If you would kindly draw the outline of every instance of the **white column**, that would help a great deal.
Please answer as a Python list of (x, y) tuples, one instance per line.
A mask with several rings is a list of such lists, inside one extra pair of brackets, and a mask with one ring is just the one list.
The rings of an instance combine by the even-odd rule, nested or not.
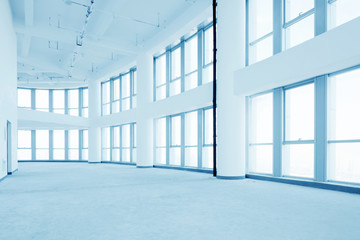
[(89, 125), (90, 123), (89, 132), (89, 140), (88, 144), (89, 150), (89, 154), (88, 163), (96, 163), (101, 162), (101, 128), (99, 127), (98, 120), (101, 114), (101, 83), (96, 80), (89, 80), (88, 88), (89, 104)]
[(245, 0), (220, 0), (218, 3), (218, 9), (217, 50), (217, 70), (218, 88), (217, 86), (218, 125), (218, 150), (217, 173), (218, 178), (231, 179), (242, 179), (245, 175), (245, 97), (234, 96), (234, 72), (239, 69), (245, 66)]
[(139, 56), (137, 60), (137, 124), (137, 167), (153, 167), (153, 119), (147, 115), (148, 110), (153, 101), (153, 56), (145, 53)]

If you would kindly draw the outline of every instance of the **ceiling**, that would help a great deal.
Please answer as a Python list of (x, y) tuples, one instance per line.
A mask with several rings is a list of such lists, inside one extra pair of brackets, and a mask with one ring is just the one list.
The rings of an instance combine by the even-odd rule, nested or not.
[(18, 45), (18, 84), (65, 84), (69, 83), (81, 85), (86, 84), (88, 79), (102, 69), (112, 65), (119, 65), (119, 63), (128, 63), (134, 60), (138, 54), (142, 52), (147, 42), (166, 29), (166, 27), (181, 16), (185, 12), (192, 8), (198, 7), (196, 3), (201, 2), (210, 5), (211, 0), (73, 0), (9, 0), (12, 10), (14, 26), (17, 35)]

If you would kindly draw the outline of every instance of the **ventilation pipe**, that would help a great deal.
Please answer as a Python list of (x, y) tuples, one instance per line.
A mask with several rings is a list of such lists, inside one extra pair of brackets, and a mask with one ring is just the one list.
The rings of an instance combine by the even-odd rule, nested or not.
[(217, 23), (216, 15), (217, 1), (213, 0), (213, 176), (216, 177), (217, 175), (217, 170), (216, 163), (217, 165), (217, 160), (216, 155), (217, 157), (216, 150), (217, 143), (216, 132), (216, 108), (217, 104), (216, 100), (217, 90), (216, 85), (217, 81), (216, 76), (216, 63), (217, 65), (216, 54), (217, 50), (216, 45), (216, 21)]

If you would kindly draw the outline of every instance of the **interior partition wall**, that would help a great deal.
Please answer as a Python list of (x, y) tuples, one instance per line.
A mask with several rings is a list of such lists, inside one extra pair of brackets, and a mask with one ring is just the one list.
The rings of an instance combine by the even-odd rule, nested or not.
[(194, 168), (200, 168), (211, 169), (213, 165), (212, 138), (213, 140), (212, 129), (213, 120), (212, 117), (212, 107), (207, 107), (209, 108), (200, 109), (159, 118), (154, 120), (154, 153), (155, 165), (164, 165), (177, 167)]
[(129, 123), (129, 124), (107, 127), (102, 128), (101, 132), (102, 132), (101, 136), (102, 148), (102, 162), (111, 162), (126, 163), (135, 164), (137, 159), (136, 148), (136, 123)]
[(18, 129), (18, 160), (21, 161), (88, 161), (88, 130), (84, 129), (80, 130), (76, 129), (71, 130), (53, 129), (55, 130), (43, 129)]
[(358, 91), (360, 87), (360, 65), (356, 67), (333, 73), (316, 77), (305, 81), (253, 95), (247, 98), (247, 173), (252, 174), (320, 181), (321, 182), (335, 182), (351, 184), (360, 184), (360, 153), (359, 149), (360, 143), (360, 132), (359, 128), (360, 112), (356, 107), (360, 102)]

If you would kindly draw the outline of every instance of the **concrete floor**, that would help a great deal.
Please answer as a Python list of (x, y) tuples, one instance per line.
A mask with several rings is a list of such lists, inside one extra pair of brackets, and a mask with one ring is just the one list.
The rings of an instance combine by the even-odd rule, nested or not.
[(115, 239), (226, 239), (334, 239), (360, 239), (360, 195), (248, 179), (235, 181), (213, 179), (210, 175), (206, 174), (163, 169), (138, 169), (132, 166), (101, 164), (71, 163), (20, 163), (19, 172), (0, 182), (0, 239), (68, 240)]

